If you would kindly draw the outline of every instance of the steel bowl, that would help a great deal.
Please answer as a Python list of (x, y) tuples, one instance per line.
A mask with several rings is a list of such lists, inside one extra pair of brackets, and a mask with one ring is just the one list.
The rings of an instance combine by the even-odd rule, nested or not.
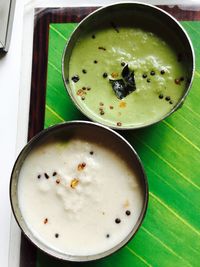
[[(142, 128), (159, 122), (170, 115), (182, 106), (190, 90), (194, 75), (195, 63), (195, 59), (193, 47), (191, 41), (186, 32), (177, 20), (172, 16), (158, 7), (143, 3), (133, 2), (122, 2), (100, 8), (89, 15), (78, 24), (65, 46), (62, 59), (62, 77), (67, 91), (73, 102), (80, 111), (91, 120), (101, 123), (114, 129), (122, 130)], [(168, 39), (171, 44), (177, 46), (175, 39), (184, 46), (185, 56), (184, 64), (187, 64), (187, 85), (182, 96), (176, 105), (166, 114), (157, 120), (139, 125), (132, 125), (127, 127), (123, 125), (119, 126), (106, 122), (94, 115), (83, 107), (74, 96), (69, 82), (69, 64), (72, 51), (79, 38), (84, 31), (91, 30), (95, 31), (95, 27), (109, 21), (109, 22), (120, 14), (126, 17), (130, 16), (132, 20), (136, 20), (137, 25), (143, 24), (143, 22), (151, 26), (153, 30), (158, 29), (163, 35), (169, 35)]]
[[(11, 176), (10, 185), (10, 198), (12, 210), (16, 220), (19, 226), (27, 238), (38, 248), (46, 253), (59, 259), (79, 262), (95, 260), (105, 257), (115, 252), (125, 245), (135, 234), (139, 228), (144, 218), (146, 212), (148, 200), (148, 189), (147, 178), (140, 158), (130, 144), (120, 135), (114, 131), (104, 126), (102, 126), (96, 123), (84, 121), (73, 121), (56, 125), (44, 130), (31, 139), (21, 152), (18, 157), (14, 165)], [(133, 168), (137, 175), (140, 186), (143, 193), (143, 207), (140, 215), (136, 223), (130, 233), (118, 244), (105, 252), (93, 255), (84, 256), (76, 255), (69, 255), (53, 249), (37, 238), (29, 228), (24, 219), (23, 214), (20, 209), (18, 199), (18, 182), (21, 169), (26, 158), (34, 147), (48, 138), (57, 135), (73, 138), (74, 135), (83, 136), (89, 136), (93, 138), (99, 137), (102, 142), (108, 146), (114, 143), (126, 157), (127, 164), (131, 164), (130, 166)]]

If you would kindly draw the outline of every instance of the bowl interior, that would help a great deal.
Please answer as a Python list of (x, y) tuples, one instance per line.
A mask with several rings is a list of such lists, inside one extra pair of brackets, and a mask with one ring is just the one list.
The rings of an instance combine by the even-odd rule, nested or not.
[[(12, 209), (16, 219), (20, 227), (24, 233), (38, 248), (51, 255), (60, 259), (75, 261), (84, 261), (93, 260), (104, 257), (114, 252), (127, 243), (131, 237), (135, 234), (141, 223), (145, 214), (148, 200), (148, 191), (145, 173), (139, 158), (131, 146), (122, 137), (111, 130), (108, 129), (93, 123), (85, 122), (72, 122), (55, 126), (43, 131), (31, 140), (25, 147), (20, 154), (14, 166), (11, 178), (10, 189), (10, 194)], [(41, 241), (32, 233), (23, 217), (19, 206), (18, 195), (18, 181), (21, 168), (29, 153), (33, 148), (49, 138), (56, 137), (54, 136), (59, 136), (59, 138), (71, 139), (75, 136), (79, 136), (86, 139), (90, 138), (90, 140), (98, 138), (98, 142), (115, 149), (116, 152), (125, 157), (128, 164), (133, 168), (137, 175), (139, 183), (143, 193), (143, 207), (137, 222), (127, 237), (120, 243), (106, 252), (88, 256), (70, 255), (60, 252), (51, 248)]]
[[(136, 3), (121, 3), (102, 8), (96, 11), (87, 17), (80, 23), (71, 36), (71, 37), (64, 50), (62, 66), (63, 75), (63, 79), (68, 92), (73, 101), (80, 110), (82, 112), (88, 117), (94, 121), (97, 121), (115, 129), (127, 129), (140, 128), (154, 123), (161, 120), (169, 115), (177, 109), (183, 102), (190, 88), (194, 70), (194, 55), (190, 40), (183, 29), (177, 21), (165, 12), (155, 7), (144, 4)], [(146, 31), (152, 32), (159, 36), (169, 44), (175, 51), (184, 51), (184, 64), (187, 71), (187, 83), (184, 89), (183, 95), (176, 105), (165, 115), (158, 120), (149, 122), (142, 125), (133, 125), (126, 127), (113, 125), (112, 123), (106, 122), (95, 116), (81, 105), (74, 96), (70, 87), (69, 78), (69, 63), (73, 49), (80, 37), (84, 35), (85, 32), (93, 31), (101, 25), (102, 27), (113, 21), (122, 25), (132, 27), (132, 26), (142, 28)]]

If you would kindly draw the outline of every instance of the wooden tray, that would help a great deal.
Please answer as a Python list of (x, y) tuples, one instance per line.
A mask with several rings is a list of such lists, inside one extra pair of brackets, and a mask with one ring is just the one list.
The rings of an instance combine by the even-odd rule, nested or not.
[[(200, 258), (200, 208), (199, 204), (200, 194), (200, 170), (199, 166), (200, 158), (200, 110), (199, 106), (200, 98), (199, 88), (200, 82), (200, 54), (199, 50), (200, 44), (200, 12), (181, 10), (176, 6), (171, 8), (163, 6), (161, 7), (178, 19), (191, 37), (196, 54), (196, 69), (193, 87), (182, 108), (164, 121), (148, 128), (135, 131), (121, 132), (135, 148), (143, 161), (148, 176), (150, 191), (150, 197), (148, 211), (144, 223), (133, 240), (125, 247), (110, 257), (95, 262), (83, 264), (71, 263), (65, 263), (52, 258), (36, 249), (22, 234), (20, 262), (20, 267), (54, 267), (83, 265), (109, 267), (109, 266), (126, 267), (132, 266), (136, 267), (147, 266), (169, 267), (182, 266), (199, 266)], [(61, 58), (65, 43), (77, 23), (96, 8), (82, 7), (80, 8), (55, 8), (37, 9), (35, 20), (33, 53), (30, 109), (29, 124), (29, 139), (44, 128), (56, 123), (74, 119), (85, 119), (83, 115), (76, 109), (66, 92), (62, 79), (61, 70)]]

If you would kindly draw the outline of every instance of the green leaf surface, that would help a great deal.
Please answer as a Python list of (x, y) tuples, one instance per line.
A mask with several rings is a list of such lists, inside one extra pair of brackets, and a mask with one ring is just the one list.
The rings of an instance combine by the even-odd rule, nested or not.
[[(196, 57), (196, 67), (194, 83), (187, 99), (182, 108), (165, 120), (153, 126), (135, 131), (121, 132), (133, 146), (135, 148), (142, 160), (148, 176), (150, 195), (148, 210), (144, 222), (136, 235), (128, 245), (113, 255), (101, 260), (94, 262), (79, 264), (83, 266), (104, 267), (142, 267), (146, 266), (163, 267), (185, 267), (190, 266), (195, 267), (199, 266), (200, 258), (200, 168), (200, 95), (199, 91), (200, 83), (200, 22), (188, 21), (182, 23), (191, 38), (194, 46)], [(61, 58), (65, 44), (76, 24), (72, 23), (66, 24), (50, 24), (47, 90), (45, 117), (45, 127), (64, 121), (76, 119), (84, 119), (84, 117), (76, 108), (70, 99), (63, 84), (61, 72)], [(58, 267), (77, 266), (77, 263), (68, 263), (56, 260), (38, 251), (37, 258), (37, 267)]]

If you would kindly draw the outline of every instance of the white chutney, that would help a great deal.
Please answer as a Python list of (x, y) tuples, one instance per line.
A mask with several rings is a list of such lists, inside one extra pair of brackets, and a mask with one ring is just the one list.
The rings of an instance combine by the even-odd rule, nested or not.
[(32, 149), (23, 163), (19, 176), (18, 189), (18, 194), (19, 206), (23, 217), (29, 229), (41, 242), (57, 251), (71, 255), (92, 255), (106, 251), (115, 246), (125, 238), (130, 233), (137, 221), (142, 211), (144, 199), (144, 193), (136, 173), (129, 165), (126, 161), (125, 157), (113, 149), (109, 149), (100, 143), (84, 139), (76, 138), (64, 141), (55, 138), (41, 143)]

